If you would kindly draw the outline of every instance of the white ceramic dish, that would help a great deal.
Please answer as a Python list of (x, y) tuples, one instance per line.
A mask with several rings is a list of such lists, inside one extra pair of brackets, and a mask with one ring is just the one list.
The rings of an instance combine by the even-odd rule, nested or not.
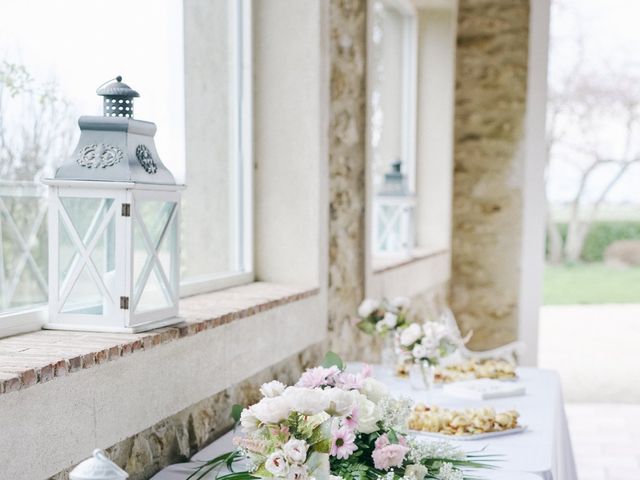
[(433, 432), (410, 430), (410, 433), (418, 436), (422, 436), (446, 440), (457, 441), (462, 441), (479, 440), (503, 436), (514, 434), (521, 433), (528, 428), (525, 426), (521, 426), (512, 429), (478, 434), (456, 435), (450, 435)]

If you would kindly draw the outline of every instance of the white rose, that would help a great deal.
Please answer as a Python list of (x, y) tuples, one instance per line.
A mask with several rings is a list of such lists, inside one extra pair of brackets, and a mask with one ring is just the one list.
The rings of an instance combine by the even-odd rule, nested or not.
[(277, 450), (269, 456), (265, 462), (265, 469), (275, 476), (280, 477), (285, 476), (288, 472), (289, 466), (282, 451)]
[(281, 395), (280, 397), (268, 398), (264, 398), (259, 402), (251, 407), (250, 408), (251, 413), (259, 420), (263, 423), (278, 423), (288, 418), (291, 408), (289, 401)]
[(281, 395), (286, 387), (284, 384), (276, 380), (263, 384), (260, 389), (261, 394), (265, 397), (276, 397)]
[(399, 296), (394, 298), (390, 301), (390, 305), (399, 311), (401, 310), (403, 311), (408, 309), (410, 305), (411, 301), (408, 297)]
[(428, 468), (421, 464), (411, 464), (406, 467), (405, 472), (405, 477), (412, 478), (415, 480), (423, 480), (428, 472)]
[(383, 383), (370, 376), (363, 381), (363, 385), (362, 392), (369, 400), (377, 404), (384, 398), (389, 395), (389, 391), (387, 386)]
[(362, 318), (367, 318), (378, 309), (380, 308), (380, 303), (378, 300), (368, 299), (364, 299), (358, 308), (358, 315)]
[(314, 389), (299, 387), (287, 387), (283, 393), (283, 398), (287, 399), (292, 410), (307, 415), (314, 415), (324, 411), (328, 408), (328, 400), (322, 389)]
[(424, 345), (420, 344), (416, 344), (413, 348), (411, 354), (412, 352), (412, 356), (416, 359), (422, 359), (428, 356), (429, 349)]
[(447, 331), (445, 326), (437, 322), (432, 321), (424, 324), (423, 327), (424, 334), (426, 337), (436, 339), (438, 342), (447, 335)]
[(255, 432), (258, 428), (260, 422), (250, 409), (244, 409), (241, 413), (240, 419), (240, 423), (243, 431), (247, 433)]
[(393, 329), (397, 326), (398, 320), (398, 318), (396, 314), (389, 312), (387, 312), (379, 323), (381, 323), (388, 329)]
[(358, 410), (358, 423), (356, 429), (358, 432), (365, 433), (372, 433), (379, 429), (377, 423), (380, 419), (380, 412), (376, 404), (368, 399), (365, 395), (355, 391), (351, 392), (357, 402)]
[(401, 332), (400, 337), (400, 344), (406, 347), (410, 346), (419, 340), (423, 336), (423, 332), (421, 327), (417, 323), (413, 323)]
[(307, 469), (305, 466), (297, 465), (292, 465), (289, 469), (287, 476), (287, 480), (305, 480), (309, 479)]
[(297, 464), (302, 464), (305, 462), (307, 454), (308, 446), (305, 441), (292, 438), (288, 442), (284, 444), (283, 449), (284, 454), (286, 458), (290, 463)]
[(378, 321), (375, 326), (376, 330), (378, 333), (382, 333), (387, 330), (387, 328), (384, 324), (383, 321)]
[(324, 389), (324, 394), (326, 398), (327, 406), (326, 412), (334, 416), (343, 416), (352, 412), (354, 405), (354, 399), (350, 392), (339, 388)]

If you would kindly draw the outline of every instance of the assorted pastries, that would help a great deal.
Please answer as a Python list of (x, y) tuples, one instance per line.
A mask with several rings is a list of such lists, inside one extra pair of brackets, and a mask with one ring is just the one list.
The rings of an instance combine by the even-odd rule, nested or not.
[(513, 410), (498, 413), (492, 408), (470, 408), (462, 410), (451, 410), (435, 406), (427, 406), (423, 404), (417, 404), (410, 415), (409, 420), (409, 428), (412, 430), (437, 433), (454, 436), (479, 434), (509, 430), (519, 427), (518, 421), (519, 413)]
[(481, 361), (471, 360), (462, 363), (447, 366), (440, 369), (444, 382), (451, 381), (455, 381), (473, 378), (483, 378), (503, 380), (508, 380), (517, 378), (515, 367), (511, 362), (505, 360), (493, 359), (489, 359)]
[[(462, 363), (436, 367), (435, 380), (438, 383), (446, 383), (483, 378), (502, 380), (512, 380), (517, 378), (516, 368), (510, 361), (495, 359), (490, 359), (486, 360), (470, 360)], [(396, 374), (400, 377), (404, 377), (408, 376), (408, 365), (401, 363), (397, 365)]]

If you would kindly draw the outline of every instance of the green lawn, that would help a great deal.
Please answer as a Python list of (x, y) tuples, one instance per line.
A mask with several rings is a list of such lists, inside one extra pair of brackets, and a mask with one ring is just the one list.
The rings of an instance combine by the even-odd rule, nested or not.
[(569, 266), (549, 266), (545, 267), (544, 286), (544, 304), (550, 305), (555, 304), (587, 304), (610, 303), (640, 303), (640, 267), (622, 269), (610, 267), (600, 263), (592, 263)]

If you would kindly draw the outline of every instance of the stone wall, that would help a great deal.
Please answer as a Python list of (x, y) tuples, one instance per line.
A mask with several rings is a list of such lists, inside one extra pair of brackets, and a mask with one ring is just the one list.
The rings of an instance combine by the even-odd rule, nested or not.
[(529, 26), (529, 0), (460, 0), (458, 20), (455, 125), (455, 147), (451, 305), (463, 330), (474, 329), (471, 348), (490, 348), (516, 339), (518, 318), (520, 245), (521, 239), (523, 155), (522, 150), (526, 98)]
[(330, 348), (349, 359), (358, 358), (371, 359), (370, 339), (355, 331), (350, 321), (364, 295), (365, 273), (365, 173), (366, 41), (366, 0), (330, 0), (330, 70), (329, 153), (330, 186), (329, 255), (329, 316)]
[[(188, 460), (195, 453), (229, 430), (233, 424), (229, 414), (233, 404), (247, 405), (259, 400), (259, 388), (262, 383), (276, 379), (288, 384), (295, 382), (302, 372), (308, 367), (317, 365), (324, 354), (324, 346), (317, 345), (286, 360), (268, 368), (251, 378), (200, 402), (160, 422), (132, 437), (126, 439), (107, 449), (108, 456), (129, 473), (131, 480), (146, 480), (168, 465)], [(50, 480), (66, 480), (73, 466), (53, 476)]]

